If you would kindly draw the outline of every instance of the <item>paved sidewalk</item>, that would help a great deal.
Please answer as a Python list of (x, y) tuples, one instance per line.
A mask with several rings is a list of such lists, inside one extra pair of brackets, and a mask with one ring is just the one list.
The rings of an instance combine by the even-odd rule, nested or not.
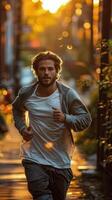
[[(10, 130), (3, 140), (0, 141), (0, 200), (31, 200), (31, 197), (27, 190), (26, 182), (24, 173), (19, 156), (19, 147), (21, 139), (21, 137), (13, 125), (10, 126)], [(74, 154), (72, 162), (72, 168), (74, 176), (67, 194), (67, 200), (81, 200), (79, 199), (88, 200), (102, 200), (104, 199), (101, 191), (101, 180), (99, 179), (95, 169), (95, 156), (90, 158), (92, 159), (88, 161), (84, 158), (84, 156), (79, 151), (77, 147), (74, 152)]]

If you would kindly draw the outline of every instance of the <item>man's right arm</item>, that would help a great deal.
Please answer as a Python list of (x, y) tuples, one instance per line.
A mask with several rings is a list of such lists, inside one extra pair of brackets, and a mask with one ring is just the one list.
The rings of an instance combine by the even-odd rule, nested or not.
[(27, 128), (25, 121), (25, 110), (26, 112), (21, 96), (21, 90), (20, 90), (17, 97), (16, 98), (12, 104), (13, 117), (15, 125), (15, 126), (18, 130), (20, 133), (25, 129)]

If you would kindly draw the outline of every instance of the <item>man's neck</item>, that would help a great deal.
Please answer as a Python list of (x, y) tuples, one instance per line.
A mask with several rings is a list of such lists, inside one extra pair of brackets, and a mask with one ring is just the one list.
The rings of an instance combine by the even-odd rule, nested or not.
[(43, 86), (44, 85), (39, 84), (37, 90), (37, 94), (42, 97), (45, 97), (50, 95), (57, 89), (57, 85), (56, 82), (51, 85), (47, 87)]

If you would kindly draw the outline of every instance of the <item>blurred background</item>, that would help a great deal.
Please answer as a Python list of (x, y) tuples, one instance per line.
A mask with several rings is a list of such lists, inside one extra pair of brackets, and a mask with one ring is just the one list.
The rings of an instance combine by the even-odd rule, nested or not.
[[(70, 86), (76, 89), (85, 103), (88, 107), (91, 113), (93, 121), (91, 127), (86, 131), (75, 136), (75, 141), (81, 151), (88, 157), (93, 156), (97, 170), (103, 173), (107, 184), (112, 181), (112, 0), (52, 0), (0, 0), (0, 82), (0, 140), (3, 144), (5, 138), (13, 123), (12, 110), (11, 104), (18, 92), (20, 88), (35, 81), (35, 78), (31, 69), (31, 61), (34, 55), (41, 51), (50, 50), (58, 54), (64, 61), (61, 79)], [(0, 156), (2, 159), (5, 155), (3, 150), (0, 150)]]

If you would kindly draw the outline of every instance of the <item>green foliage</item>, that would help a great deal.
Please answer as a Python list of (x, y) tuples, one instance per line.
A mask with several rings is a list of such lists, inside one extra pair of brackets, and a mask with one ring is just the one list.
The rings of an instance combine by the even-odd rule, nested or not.
[[(98, 126), (100, 126), (101, 132), (97, 134), (101, 135), (102, 134), (104, 138), (105, 144), (104, 146), (109, 145), (109, 149), (110, 147), (112, 148), (112, 101), (112, 40), (102, 40), (104, 41), (100, 41), (97, 47), (97, 51), (99, 52), (101, 60), (101, 68), (99, 86), (99, 93), (97, 90), (97, 93), (93, 91), (93, 95), (91, 97), (91, 103), (89, 109), (91, 113), (92, 117), (92, 124), (90, 128), (85, 132), (81, 133), (77, 138), (77, 139), (76, 143), (81, 147), (82, 151), (89, 155), (96, 152), (97, 144), (96, 134), (98, 130), (97, 131)], [(98, 117), (97, 114), (97, 107), (99, 110), (99, 115)], [(100, 124), (97, 123), (98, 120), (97, 119), (99, 116), (100, 122)], [(98, 98), (98, 92), (99, 94), (99, 101)], [(110, 149), (107, 150), (110, 152)], [(103, 126), (103, 130), (102, 128)]]

